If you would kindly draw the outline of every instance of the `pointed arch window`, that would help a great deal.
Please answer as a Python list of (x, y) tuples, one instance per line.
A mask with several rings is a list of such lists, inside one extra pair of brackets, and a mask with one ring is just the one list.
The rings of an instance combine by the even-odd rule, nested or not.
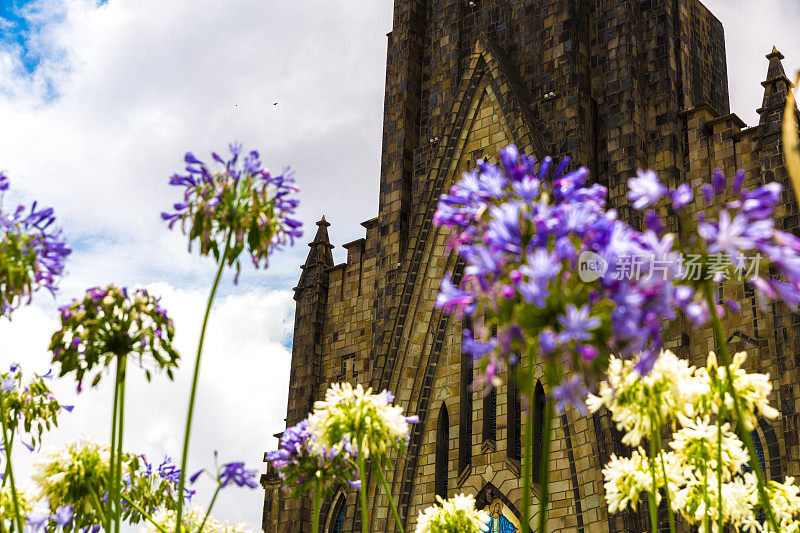
[[(509, 366), (507, 381), (507, 452), (508, 457), (521, 462), (521, 404), (516, 383), (516, 372), (517, 364), (515, 363)], [(518, 355), (515, 359), (518, 360)]]
[[(472, 414), (473, 410), (472, 393), (473, 372), (474, 370), (472, 355), (462, 351), (461, 356), (460, 381), (460, 400), (459, 423), (459, 475), (471, 462), (472, 440)], [(463, 330), (472, 330), (472, 325), (470, 317), (465, 317), (463, 324)]]
[(446, 499), (447, 495), (448, 471), (449, 437), (449, 418), (446, 406), (443, 401), (438, 415), (435, 454), (435, 490), (436, 494)]
[(533, 420), (532, 459), (532, 465), (533, 469), (532, 476), (534, 482), (539, 484), (540, 478), (540, 468), (542, 460), (542, 451), (544, 439), (543, 431), (546, 402), (546, 398), (543, 387), (540, 380), (537, 380), (532, 404), (533, 412)]
[(332, 507), (331, 519), (328, 531), (331, 533), (344, 533), (344, 522), (346, 506), (345, 495), (340, 493), (333, 506)]

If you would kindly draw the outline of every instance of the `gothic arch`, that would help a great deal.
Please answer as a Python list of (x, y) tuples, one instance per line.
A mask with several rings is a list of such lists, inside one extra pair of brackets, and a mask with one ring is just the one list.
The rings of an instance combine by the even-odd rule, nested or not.
[(758, 425), (753, 432), (758, 436), (762, 446), (763, 462), (765, 476), (769, 479), (775, 480), (781, 482), (783, 475), (780, 461), (781, 453), (780, 455), (779, 443), (774, 429), (762, 416), (758, 420)]
[[(448, 124), (437, 147), (437, 154), (429, 168), (424, 190), (411, 227), (416, 229), (411, 235), (401, 263), (406, 266), (397, 278), (398, 305), (388, 318), (386, 331), (392, 332), (389, 337), (381, 339), (373, 378), (379, 387), (392, 390), (405, 410), (420, 417), (420, 423), (413, 428), (407, 452), (398, 459), (391, 490), (399, 496), (399, 511), (406, 521), (416, 473), (417, 462), (431, 399), (431, 392), (449, 318), (433, 308), (427, 293), (431, 280), (438, 280), (447, 270), (459, 275), (457, 258), (452, 254), (445, 258), (433, 255), (437, 245), (443, 244), (446, 238), (445, 232), (431, 223), (438, 196), (453, 179), (466, 156), (465, 147), (482, 100), (486, 97), (499, 110), (498, 115), (508, 142), (515, 142), (522, 152), (543, 156), (543, 142), (534, 127), (528, 106), (529, 100), (496, 49), (484, 35), (476, 43), (473, 55), (461, 81)], [(423, 331), (418, 330), (421, 322), (407, 317), (430, 316)], [(411, 378), (412, 386), (400, 388), (401, 379)]]
[[(476, 509), (482, 509), (494, 499), (500, 499), (507, 508), (512, 511), (517, 518), (521, 517), (521, 514), (512, 501), (501, 491), (491, 483), (487, 482), (481, 489), (476, 496)], [(529, 525), (526, 533), (530, 533)]]
[(341, 487), (330, 501), (330, 505), (324, 525), (323, 530), (328, 533), (340, 533), (344, 531), (344, 519), (346, 515), (346, 508), (347, 500), (345, 492)]

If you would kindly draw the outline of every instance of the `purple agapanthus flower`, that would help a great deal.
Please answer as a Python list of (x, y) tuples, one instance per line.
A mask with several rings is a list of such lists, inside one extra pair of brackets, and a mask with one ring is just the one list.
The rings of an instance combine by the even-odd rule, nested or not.
[(558, 317), (558, 322), (562, 325), (563, 330), (559, 335), (559, 340), (562, 344), (573, 340), (577, 342), (581, 342), (591, 339), (590, 331), (598, 327), (601, 322), (599, 318), (590, 316), (591, 309), (587, 306), (583, 306), (579, 308), (572, 304), (568, 304), (566, 308), (566, 315), (562, 315)]
[(199, 242), (201, 256), (226, 251), (224, 259), (229, 266), (239, 261), (239, 254), (246, 250), (250, 255), (252, 263), (258, 268), (266, 265), (271, 250), (293, 244), (302, 235), (301, 224), (295, 213), (299, 201), (293, 196), (298, 191), (291, 170), (276, 175), (263, 167), (258, 152), (253, 151), (241, 158), (242, 145), (234, 143), (229, 146), (232, 156), (227, 162), (215, 152), (211, 156), (222, 168), (213, 170), (191, 153), (184, 155), (187, 175), (173, 175), (169, 184), (184, 188), (182, 200), (173, 205), (174, 212), (162, 212), (162, 219), (166, 221), (171, 229), (178, 223), (189, 237), (190, 248), (194, 240)]
[(450, 275), (448, 274), (442, 278), (440, 285), (440, 290), (436, 297), (435, 307), (443, 309), (447, 313), (451, 313), (455, 310), (461, 308), (467, 309), (469, 314), (469, 309), (474, 301), (474, 294), (460, 289), (452, 283)]
[[(63, 274), (66, 258), (71, 252), (64, 239), (61, 231), (54, 226), (55, 219), (52, 208), (39, 208), (35, 201), (30, 208), (20, 205), (10, 212), (3, 209), (0, 200), (0, 240), (4, 244), (0, 250), (0, 316), (10, 316), (12, 311), (24, 303), (30, 303), (33, 293), (43, 288), (55, 295), (58, 281)], [(9, 186), (8, 179), (0, 174), (0, 199)]]
[(667, 192), (667, 188), (661, 184), (655, 172), (651, 170), (638, 170), (636, 178), (630, 178), (628, 181), (629, 192), (628, 197), (633, 203), (634, 209), (643, 209), (658, 202)]
[(50, 520), (50, 513), (43, 511), (35, 511), (31, 513), (28, 513), (25, 517), (28, 525), (32, 530), (37, 531), (48, 524)]
[(556, 402), (556, 411), (558, 414), (562, 413), (570, 406), (576, 407), (580, 414), (584, 415), (588, 413), (588, 409), (584, 400), (588, 392), (582, 377), (576, 373), (563, 380), (562, 384), (553, 388), (552, 394), (553, 398)]
[(672, 193), (673, 208), (678, 211), (693, 201), (694, 196), (691, 188), (689, 184), (683, 183), (676, 188)]
[(288, 428), (283, 433), (278, 450), (267, 453), (267, 457), (287, 487), (291, 489), (294, 495), (298, 495), (312, 489), (314, 483), (319, 481), (325, 484), (336, 482), (350, 483), (354, 487), (361, 486), (352, 482), (359, 477), (354, 464), (357, 452), (356, 447), (347, 439), (342, 441), (339, 448), (321, 453), (315, 453), (313, 444), (315, 437), (309, 429), (308, 420), (306, 419), (296, 425)]
[(740, 251), (749, 250), (754, 247), (754, 241), (747, 235), (748, 225), (748, 219), (742, 214), (737, 214), (732, 218), (727, 210), (721, 210), (718, 221), (709, 221), (698, 225), (698, 233), (708, 244), (708, 251), (712, 253), (724, 252), (731, 257), (736, 257)]
[(258, 487), (258, 483), (256, 479), (258, 471), (254, 469), (246, 469), (243, 462), (231, 462), (222, 465), (218, 478), (221, 487), (224, 488), (232, 483), (240, 487), (246, 487), (254, 488)]
[(69, 505), (63, 505), (57, 509), (55, 513), (51, 517), (53, 521), (54, 521), (63, 527), (71, 526), (74, 515), (74, 511), (73, 506)]

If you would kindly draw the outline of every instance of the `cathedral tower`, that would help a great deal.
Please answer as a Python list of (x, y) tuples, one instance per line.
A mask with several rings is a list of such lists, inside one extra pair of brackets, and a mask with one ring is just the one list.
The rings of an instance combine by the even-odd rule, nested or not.
[[(798, 214), (780, 154), (779, 123), (789, 84), (776, 49), (770, 55), (760, 124), (748, 128), (729, 108), (723, 25), (697, 0), (395, 0), (393, 28), (388, 37), (382, 156), (377, 217), (363, 223), (365, 236), (347, 244), (347, 262), (333, 265), (326, 221), (322, 218), (295, 291), (296, 311), (287, 425), (298, 423), (331, 382), (346, 381), (391, 390), (407, 413), (419, 415), (407, 453), (397, 459), (388, 479), (408, 531), (421, 509), (433, 503), (435, 494), (471, 493), (510, 528), (519, 528), (521, 400), (513, 386), (502, 385), (489, 395), (469, 389), (476, 370), (460, 350), (462, 323), (432, 307), (443, 273), (459, 269), (459, 263), (446, 247), (447, 234), (431, 223), (437, 199), (460, 174), (512, 142), (528, 155), (566, 157), (591, 169), (591, 179), (608, 187), (611, 204), (634, 225), (642, 225), (626, 202), (626, 181), (639, 168), (654, 168), (670, 186), (687, 181), (697, 192), (715, 167), (746, 170), (748, 187), (777, 179), (788, 191), (778, 214), (780, 228), (797, 234)], [(724, 282), (718, 291), (741, 302), (743, 311), (727, 323), (734, 349), (747, 349), (754, 369), (776, 375), (774, 403), (784, 416), (774, 424), (762, 423), (757, 432), (769, 476), (800, 475), (797, 405), (800, 355), (799, 317), (778, 303), (767, 315), (756, 308), (754, 293), (741, 283)], [(604, 502), (601, 467), (621, 446), (607, 415), (584, 417), (571, 410), (556, 418), (551, 468), (551, 531), (643, 531), (649, 517), (633, 513), (609, 516)], [(310, 531), (310, 501), (289, 499), (276, 490), (279, 481), (272, 470), (261, 479), (267, 491), (264, 510), (264, 531)], [(360, 531), (357, 495), (353, 490), (340, 490), (323, 504), (323, 531)], [(714, 343), (710, 332), (683, 326), (667, 340), (672, 351), (701, 363)], [(395, 531), (386, 499), (369, 483), (370, 531)], [(530, 408), (538, 409), (547, 392), (541, 386)], [(675, 218), (662, 213), (678, 232)]]

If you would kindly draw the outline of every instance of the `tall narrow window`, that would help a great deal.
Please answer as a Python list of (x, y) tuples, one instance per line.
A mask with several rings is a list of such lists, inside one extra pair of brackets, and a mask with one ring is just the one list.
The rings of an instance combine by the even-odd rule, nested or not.
[(546, 399), (543, 386), (538, 379), (535, 388), (532, 408), (534, 409), (533, 414), (534, 415), (532, 451), (532, 466), (533, 470), (532, 474), (533, 480), (537, 484), (540, 480), (540, 471), (542, 459), (542, 450), (544, 438), (544, 419), (545, 415)]
[(507, 426), (508, 430), (507, 439), (507, 453), (508, 457), (521, 461), (521, 404), (516, 383), (516, 364), (512, 364), (509, 368), (507, 380)]
[[(496, 388), (492, 386), (489, 392), (484, 394), (483, 401), (483, 422), (482, 433), (483, 441), (496, 441), (496, 416), (497, 394)], [(496, 336), (497, 330), (496, 326), (493, 326), (491, 332), (492, 337)]]
[(496, 440), (496, 416), (497, 390), (493, 386), (483, 399), (483, 441)]
[[(473, 409), (472, 402), (473, 362), (471, 354), (461, 352), (460, 385), (459, 439), (459, 455), (458, 472), (459, 476), (465, 468), (471, 464), (472, 438), (472, 413)], [(469, 318), (465, 317), (463, 327), (466, 330), (471, 330), (472, 325)]]
[(449, 438), (449, 418), (446, 406), (443, 401), (440, 409), (438, 418), (437, 427), (435, 455), (435, 493), (445, 499), (447, 498), (448, 468)]

